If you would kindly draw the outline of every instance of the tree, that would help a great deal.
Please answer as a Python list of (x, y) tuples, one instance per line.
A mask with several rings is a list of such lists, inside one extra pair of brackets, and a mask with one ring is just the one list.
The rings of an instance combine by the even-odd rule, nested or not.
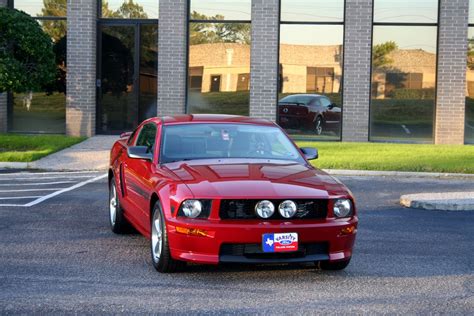
[(38, 90), (45, 84), (49, 83), (54, 80), (56, 72), (55, 57), (53, 50), (52, 40), (49, 35), (44, 32), (41, 27), (35, 20), (25, 13), (14, 9), (4, 8), (0, 8), (0, 92), (10, 91), (13, 92), (24, 92)]
[[(47, 17), (67, 17), (67, 0), (43, 0), (43, 8), (40, 16)], [(67, 31), (67, 24), (65, 20), (42, 20), (41, 23), (45, 32), (49, 34), (55, 43), (62, 39), (65, 35)]]
[(398, 47), (396, 43), (392, 41), (389, 41), (384, 43), (375, 45), (373, 48), (372, 61), (372, 65), (374, 69), (376, 69), (384, 67), (391, 64), (394, 61), (388, 57), (388, 54), (398, 49)]
[(132, 0), (124, 0), (121, 6), (115, 11), (110, 10), (108, 6), (108, 2), (103, 0), (102, 5), (102, 16), (112, 18), (135, 19), (147, 19), (148, 17), (147, 13), (144, 10), (142, 6)]
[(233, 43), (250, 44), (251, 38), (251, 26), (247, 23), (226, 23), (224, 20), (225, 17), (221, 15), (217, 15), (209, 17), (203, 14), (193, 11), (190, 17), (193, 20), (204, 20), (223, 21), (221, 22), (208, 23), (204, 22), (196, 23), (191, 23), (190, 28), (190, 44), (192, 45), (212, 43)]
[(474, 70), (474, 38), (470, 38), (469, 40), (468, 38), (468, 45), (467, 62), (468, 67), (470, 70)]

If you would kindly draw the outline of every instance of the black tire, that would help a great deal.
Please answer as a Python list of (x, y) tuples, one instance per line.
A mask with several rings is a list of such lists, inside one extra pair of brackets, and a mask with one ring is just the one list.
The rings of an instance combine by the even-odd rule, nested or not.
[(351, 259), (349, 257), (349, 259), (338, 261), (333, 262), (327, 261), (320, 261), (318, 265), (320, 269), (325, 270), (330, 270), (334, 271), (339, 270), (344, 270), (349, 264)]
[[(116, 186), (115, 177), (111, 177), (109, 184), (109, 221), (112, 232), (119, 234), (125, 234), (130, 232), (131, 226), (125, 218), (123, 214), (123, 210), (120, 204), (117, 187)], [(112, 214), (113, 200), (115, 201), (115, 215)], [(115, 198), (114, 196), (115, 193)]]
[[(151, 216), (150, 227), (150, 232), (151, 236), (150, 241), (150, 250), (152, 262), (153, 265), (156, 270), (162, 273), (171, 273), (176, 272), (184, 268), (186, 264), (185, 262), (173, 259), (170, 252), (169, 243), (165, 222), (164, 217), (160, 203), (156, 202), (153, 208)], [(155, 239), (157, 235), (157, 228), (153, 227), (156, 225), (159, 226), (161, 230), (161, 238)], [(161, 243), (160, 247), (161, 247), (160, 251), (154, 250), (154, 242)], [(159, 225), (155, 222), (159, 219)]]
[(316, 120), (314, 122), (314, 130), (316, 134), (317, 135), (321, 135), (323, 131), (323, 118), (321, 116), (317, 116)]

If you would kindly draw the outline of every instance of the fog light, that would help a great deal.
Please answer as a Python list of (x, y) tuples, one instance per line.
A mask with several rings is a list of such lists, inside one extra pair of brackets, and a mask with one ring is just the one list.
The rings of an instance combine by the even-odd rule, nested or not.
[(275, 208), (272, 202), (267, 200), (262, 200), (256, 204), (255, 209), (256, 212), (259, 217), (266, 219), (270, 217), (274, 214)]
[(279, 206), (279, 213), (285, 218), (289, 218), (293, 217), (296, 213), (297, 212), (297, 208), (296, 203), (290, 200), (286, 200), (286, 201), (281, 202)]

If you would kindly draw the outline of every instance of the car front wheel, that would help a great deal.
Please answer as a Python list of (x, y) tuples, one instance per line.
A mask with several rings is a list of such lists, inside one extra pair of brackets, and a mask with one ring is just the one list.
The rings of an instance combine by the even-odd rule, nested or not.
[(318, 116), (315, 121), (315, 131), (316, 135), (321, 135), (323, 131), (323, 126), (322, 128), (323, 122), (323, 120), (321, 116)]
[(160, 203), (156, 202), (152, 212), (151, 229), (151, 238), (150, 242), (152, 262), (156, 270), (163, 273), (170, 273), (178, 271), (185, 266), (185, 263), (181, 261), (175, 260), (171, 257), (167, 232), (163, 214)]
[(350, 258), (346, 260), (337, 261), (333, 262), (327, 261), (321, 261), (318, 263), (318, 267), (323, 270), (343, 270), (348, 266), (350, 262)]
[(130, 226), (123, 214), (123, 210), (120, 204), (118, 194), (114, 177), (112, 177), (109, 184), (109, 220), (111, 229), (114, 233), (119, 234), (124, 234), (130, 232)]

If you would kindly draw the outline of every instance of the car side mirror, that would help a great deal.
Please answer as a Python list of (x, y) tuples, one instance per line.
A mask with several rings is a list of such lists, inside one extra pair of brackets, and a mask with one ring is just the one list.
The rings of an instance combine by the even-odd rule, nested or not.
[(328, 109), (332, 109), (338, 106), (334, 103), (331, 104), (328, 106)]
[(132, 147), (128, 147), (127, 152), (129, 158), (136, 159), (141, 159), (151, 161), (153, 160), (153, 153), (148, 150), (150, 149), (146, 146), (130, 146)]
[(318, 151), (316, 148), (306, 147), (302, 147), (304, 148), (300, 148), (300, 149), (304, 155), (307, 160), (311, 160), (318, 159)]

